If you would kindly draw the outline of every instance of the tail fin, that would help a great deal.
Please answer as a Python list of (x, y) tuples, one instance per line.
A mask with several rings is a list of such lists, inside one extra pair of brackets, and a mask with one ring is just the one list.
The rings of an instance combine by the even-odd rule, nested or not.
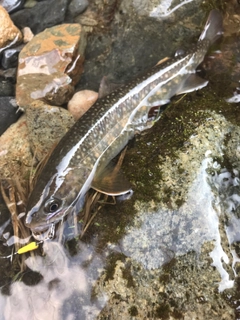
[(199, 39), (201, 41), (205, 39), (209, 40), (211, 44), (213, 43), (222, 35), (223, 31), (223, 27), (222, 16), (220, 12), (217, 10), (215, 9), (211, 11), (209, 15), (203, 31)]

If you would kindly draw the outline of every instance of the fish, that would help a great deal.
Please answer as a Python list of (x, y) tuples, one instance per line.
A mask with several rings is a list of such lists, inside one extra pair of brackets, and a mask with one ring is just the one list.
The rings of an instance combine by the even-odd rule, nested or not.
[(127, 193), (131, 188), (119, 170), (115, 171), (111, 161), (118, 154), (137, 133), (149, 128), (160, 118), (159, 114), (153, 119), (148, 117), (150, 109), (167, 104), (174, 95), (185, 93), (200, 89), (206, 86), (208, 82), (196, 75), (196, 69), (203, 60), (209, 48), (223, 33), (222, 22), (222, 14), (215, 9), (210, 12), (204, 28), (196, 45), (193, 49), (172, 59), (167, 59), (166, 63), (159, 63), (142, 76), (119, 88), (98, 100), (73, 126), (63, 137), (53, 151), (39, 177), (30, 195), (26, 209), (25, 225), (34, 233), (45, 232), (64, 219), (67, 215), (80, 212), (84, 206), (86, 192), (91, 188), (110, 195), (121, 195)]

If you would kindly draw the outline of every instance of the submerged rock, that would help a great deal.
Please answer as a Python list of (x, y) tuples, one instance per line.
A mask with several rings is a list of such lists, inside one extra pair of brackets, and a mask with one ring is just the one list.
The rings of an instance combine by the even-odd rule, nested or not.
[[(167, 155), (161, 142), (165, 139), (158, 134), (158, 130), (164, 136), (165, 132), (161, 129), (162, 120), (146, 135), (138, 138), (134, 148), (130, 149), (124, 160), (126, 164), (123, 170), (130, 166), (136, 170), (132, 174), (135, 194), (131, 200), (116, 209), (102, 208), (102, 215), (97, 218), (96, 225), (107, 227), (105, 235), (99, 236), (96, 246), (104, 247), (102, 256), (106, 257), (106, 268), (94, 286), (94, 294), (96, 299), (101, 297), (104, 293), (108, 295), (108, 301), (97, 319), (103, 319), (111, 314), (111, 319), (123, 318), (128, 319), (160, 318), (173, 319), (191, 319), (195, 318), (217, 320), (221, 317), (229, 320), (234, 318), (234, 311), (221, 293), (225, 291), (225, 296), (230, 295), (237, 289), (238, 275), (236, 264), (240, 257), (233, 250), (233, 242), (239, 240), (239, 233), (235, 231), (240, 228), (240, 220), (234, 211), (240, 208), (239, 157), (239, 140), (240, 128), (228, 121), (221, 115), (206, 111), (205, 120), (201, 119), (203, 114), (199, 113), (201, 123), (181, 148), (176, 148), (172, 157)], [(226, 169), (224, 160), (234, 167)], [(168, 142), (169, 148), (173, 148), (174, 140)], [(226, 211), (226, 205), (230, 208)], [(115, 230), (111, 230), (110, 224)], [(225, 310), (223, 315), (221, 309)], [(158, 149), (163, 151), (158, 153)]]
[(46, 30), (36, 36), (24, 47), (19, 56), (19, 62), (16, 92), (16, 98), (19, 106), (24, 109), (35, 100), (42, 99), (54, 105), (61, 105), (67, 102), (73, 94), (75, 85), (79, 79), (83, 68), (84, 52), (86, 44), (85, 34), (79, 24), (64, 24)]

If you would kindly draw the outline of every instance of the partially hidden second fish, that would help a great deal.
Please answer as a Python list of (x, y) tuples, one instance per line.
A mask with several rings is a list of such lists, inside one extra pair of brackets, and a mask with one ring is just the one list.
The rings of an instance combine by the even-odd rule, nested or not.
[[(148, 115), (150, 108), (167, 104), (172, 96), (200, 89), (208, 83), (196, 75), (195, 71), (198, 65), (202, 62), (209, 47), (222, 33), (222, 17), (219, 11), (211, 10), (205, 26), (195, 48), (191, 51), (152, 68), (150, 72), (111, 93), (98, 101), (80, 118), (59, 142), (39, 176), (28, 201), (25, 225), (31, 229), (33, 233), (44, 232), (49, 230), (67, 215), (73, 212), (78, 212), (84, 207), (85, 194), (91, 187), (111, 195), (119, 195), (129, 191), (123, 178), (122, 180), (119, 173), (112, 180), (103, 178), (113, 173), (110, 162), (125, 146), (136, 133), (152, 126), (154, 121), (149, 121)], [(111, 189), (114, 183), (114, 189)], [(115, 179), (115, 183), (111, 182)]]

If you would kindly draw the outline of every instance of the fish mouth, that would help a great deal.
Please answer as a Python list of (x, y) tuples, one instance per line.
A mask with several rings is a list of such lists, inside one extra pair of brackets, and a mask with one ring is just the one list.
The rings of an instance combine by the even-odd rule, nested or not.
[(42, 225), (32, 228), (31, 227), (32, 234), (35, 239), (39, 241), (51, 240), (54, 238), (55, 232), (56, 223), (52, 223), (47, 225)]
[(73, 208), (71, 207), (66, 208), (68, 209), (62, 209), (50, 215), (48, 215), (47, 219), (39, 221), (40, 220), (38, 215), (29, 215), (29, 219), (26, 219), (25, 224), (31, 231), (34, 238), (40, 241), (48, 240), (52, 240), (54, 236), (55, 232), (56, 225), (60, 222), (63, 221), (64, 217), (69, 213), (68, 211)]
[(41, 225), (40, 225), (32, 227), (30, 227), (31, 231), (35, 233), (40, 233), (48, 231), (52, 225), (52, 223), (47, 224)]
[(28, 214), (26, 220), (25, 219), (25, 224), (31, 231), (35, 233), (39, 233), (47, 231), (53, 224), (55, 225), (64, 218), (66, 210), (60, 210), (60, 211), (53, 213), (52, 214), (47, 216), (45, 219), (39, 219), (40, 215), (35, 213), (33, 214)]

